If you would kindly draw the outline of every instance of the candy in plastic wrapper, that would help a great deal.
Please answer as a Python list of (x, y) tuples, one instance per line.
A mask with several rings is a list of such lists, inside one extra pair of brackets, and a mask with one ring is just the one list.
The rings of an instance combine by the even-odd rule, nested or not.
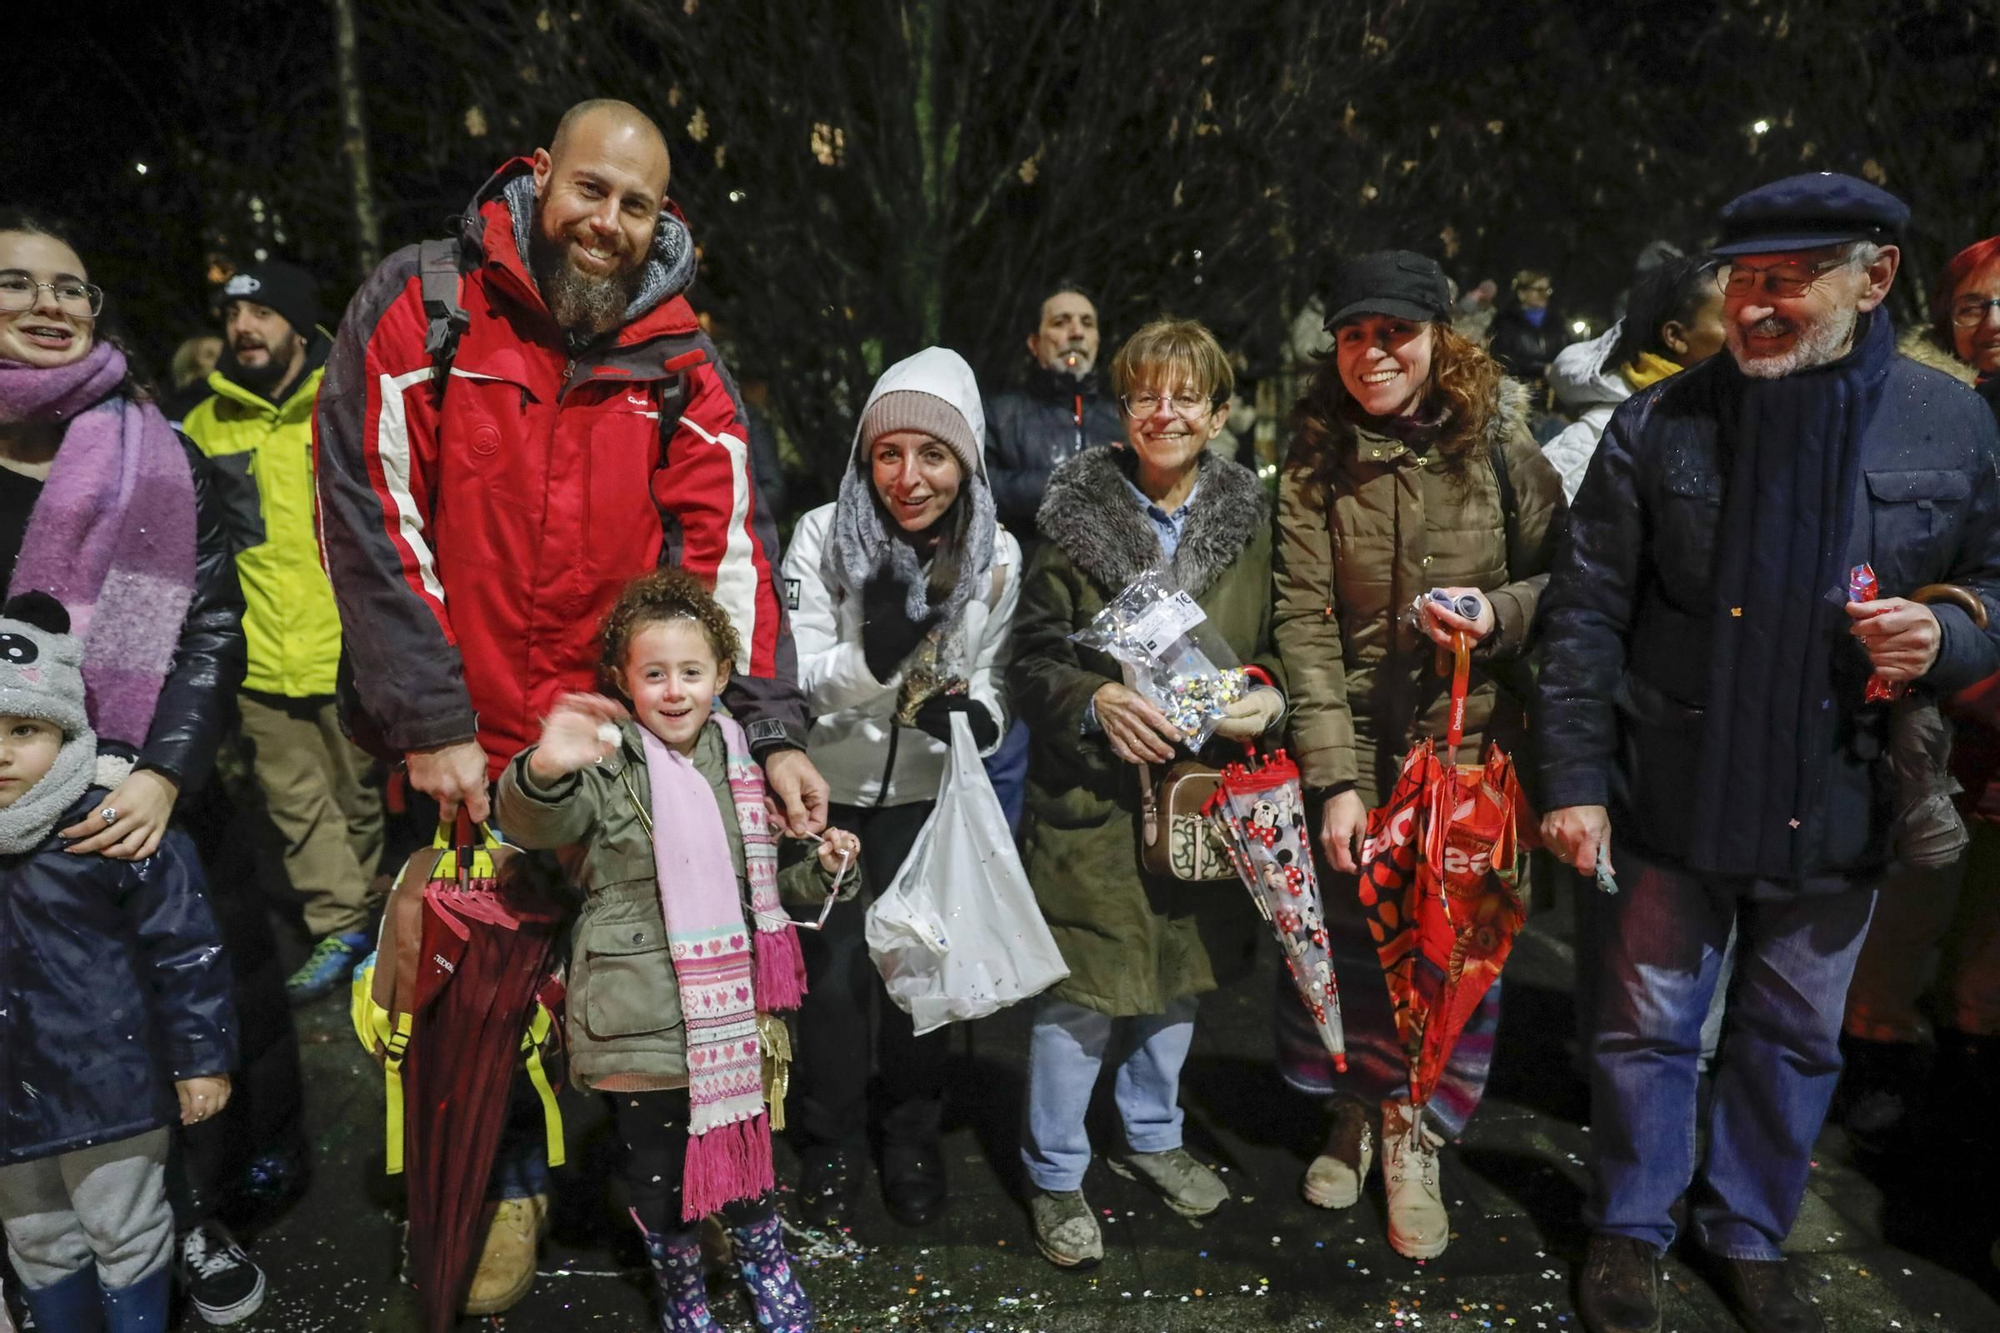
[(1111, 656), (1121, 664), (1128, 684), (1158, 707), (1192, 750), (1200, 750), (1230, 706), (1247, 693), (1247, 679), (1226, 642), (1213, 628), (1192, 596), (1177, 587), (1159, 570), (1142, 573), (1099, 612), (1089, 626), (1070, 635), (1073, 641)]
[[(1849, 599), (1854, 602), (1871, 602), (1879, 596), (1879, 585), (1871, 565), (1865, 562), (1851, 568), (1848, 580)], [(1877, 674), (1871, 674), (1865, 686), (1864, 701), (1869, 703), (1890, 701), (1900, 696), (1902, 690), (1899, 685), (1885, 680)]]

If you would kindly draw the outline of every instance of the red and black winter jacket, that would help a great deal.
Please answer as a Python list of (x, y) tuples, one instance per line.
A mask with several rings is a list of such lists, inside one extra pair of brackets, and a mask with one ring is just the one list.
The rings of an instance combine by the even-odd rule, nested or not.
[(597, 629), (626, 581), (662, 563), (677, 563), (711, 582), (747, 649), (723, 695), (759, 750), (803, 744), (806, 713), (782, 602), (772, 583), (778, 537), (752, 480), (743, 403), (684, 296), (675, 291), (615, 334), (573, 358), (521, 258), (504, 186), (531, 166), (516, 158), (481, 189), (464, 221), (461, 242), (481, 257), (459, 286), (468, 317), (441, 397), (434, 388), (416, 246), (391, 255), (354, 297), (341, 323), (316, 406), (317, 503), (322, 553), (338, 601), (357, 703), (385, 749), (398, 754), (478, 737), (496, 779), (510, 757), (538, 738), (541, 719), (563, 692), (595, 688)]

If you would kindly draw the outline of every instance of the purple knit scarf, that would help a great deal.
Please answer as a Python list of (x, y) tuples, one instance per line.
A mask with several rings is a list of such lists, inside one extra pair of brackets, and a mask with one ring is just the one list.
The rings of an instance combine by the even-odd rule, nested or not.
[(71, 615), (71, 632), (83, 642), (88, 713), (99, 738), (142, 749), (194, 593), (196, 520), (192, 473), (182, 447), (157, 407), (122, 396), (127, 361), (115, 347), (101, 341), (80, 361), (47, 369), (0, 360), (0, 425), (36, 422), (64, 425), (63, 439), (28, 525), (7, 593), (41, 590), (56, 597)]

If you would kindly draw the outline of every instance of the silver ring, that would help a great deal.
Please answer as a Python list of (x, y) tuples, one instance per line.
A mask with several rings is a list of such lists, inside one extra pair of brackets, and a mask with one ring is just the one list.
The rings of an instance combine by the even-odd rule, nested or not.
[(100, 810), (99, 815), (107, 824), (115, 824), (120, 815), (115, 807), (107, 806)]

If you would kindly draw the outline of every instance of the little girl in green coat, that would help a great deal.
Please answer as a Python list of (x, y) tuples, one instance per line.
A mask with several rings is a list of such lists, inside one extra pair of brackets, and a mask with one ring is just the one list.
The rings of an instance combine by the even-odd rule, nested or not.
[(567, 1016), (572, 1071), (579, 1084), (604, 1095), (625, 1154), (621, 1174), (658, 1280), (664, 1333), (699, 1333), (718, 1328), (707, 1307), (699, 1244), (700, 1219), (717, 1210), (729, 1225), (760, 1329), (773, 1333), (811, 1333), (812, 1308), (790, 1267), (774, 1203), (770, 1130), (782, 1106), (783, 1064), (790, 1049), (778, 1011), (797, 1008), (806, 984), (796, 936), (782, 900), (820, 905), (860, 845), (854, 835), (828, 830), (815, 860), (802, 859), (780, 876), (762, 777), (739, 725), (711, 708), (741, 648), (724, 610), (693, 575), (670, 568), (643, 576), (626, 589), (604, 624), (604, 674), (624, 702), (601, 695), (566, 695), (546, 718), (540, 742), (513, 759), (499, 784), (498, 819), (513, 842), (532, 848), (580, 845), (582, 861), (575, 874), (588, 897), (573, 930)]

